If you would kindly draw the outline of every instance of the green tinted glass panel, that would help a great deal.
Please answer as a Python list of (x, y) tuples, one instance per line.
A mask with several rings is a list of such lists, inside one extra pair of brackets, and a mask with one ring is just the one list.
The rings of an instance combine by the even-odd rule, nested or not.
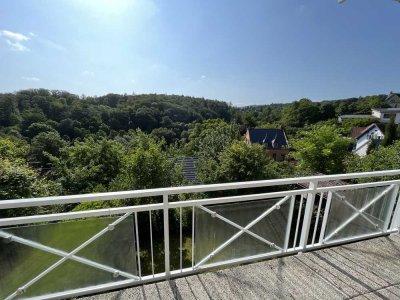
[(13, 242), (7, 244), (4, 239), (0, 238), (0, 299), (4, 299), (18, 289), (18, 288), (26, 283), (46, 269), (52, 264), (56, 262), (60, 257), (52, 254)]
[[(395, 198), (393, 194), (394, 189), (382, 196), (381, 195), (389, 186), (377, 187), (352, 190), (333, 192), (331, 206), (328, 217), (325, 235), (325, 242), (327, 243), (342, 239), (383, 232), (386, 222), (390, 217), (391, 209)], [(376, 200), (362, 214), (357, 214), (357, 211), (368, 205), (372, 200)], [(356, 208), (356, 210), (346, 203), (346, 201)], [(350, 219), (351, 221), (343, 227)]]
[[(9, 242), (5, 239), (0, 239), (0, 300), (12, 293), (62, 258), (53, 254), (24, 245), (15, 241)], [(104, 218), (94, 218), (40, 225), (6, 228), (1, 229), (3, 232), (59, 250), (70, 252), (115, 221), (119, 217), (108, 217)], [(131, 216), (120, 223), (77, 253), (75, 255), (106, 266), (133, 274), (137, 273), (133, 217)], [(127, 278), (120, 276), (114, 279), (113, 274), (75, 261), (68, 260), (27, 289), (25, 293), (17, 298), (22, 298), (52, 293), (122, 280)]]
[[(237, 228), (196, 207), (195, 214), (195, 265), (239, 231)], [(267, 200), (209, 206), (207, 208), (230, 220), (243, 227), (251, 222), (273, 206), (282, 199), (271, 199)], [(278, 251), (275, 247), (270, 246), (264, 242), (246, 233), (242, 233), (237, 239), (207, 261), (206, 264), (211, 263), (216, 263), (239, 258), (244, 258), (249, 256)], [(288, 200), (280, 205), (280, 209), (275, 209), (252, 227), (249, 230), (270, 242), (282, 248), (284, 245), (284, 241), (288, 216), (290, 201)]]
[(68, 260), (62, 264), (31, 286), (22, 296), (24, 298), (38, 296), (82, 288), (106, 283), (115, 282), (126, 278), (122, 277), (114, 278), (112, 273), (111, 273), (85, 265), (74, 261)]

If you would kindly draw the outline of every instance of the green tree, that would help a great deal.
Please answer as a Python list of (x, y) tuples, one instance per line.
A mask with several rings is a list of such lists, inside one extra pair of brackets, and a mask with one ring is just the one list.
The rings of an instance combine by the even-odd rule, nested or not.
[[(20, 154), (14, 153), (11, 155), (7, 154), (8, 158), (0, 157), (0, 198), (1, 200), (48, 196), (53, 195), (59, 195), (61, 192), (60, 186), (56, 183), (41, 177), (36, 171), (29, 167), (28, 163), (24, 159), (16, 157)], [(43, 208), (22, 208), (20, 209), (0, 210), (0, 217), (13, 217), (23, 215), (36, 214)]]
[(201, 158), (216, 159), (220, 153), (222, 151), (228, 147), (234, 142), (239, 140), (239, 130), (237, 126), (233, 124), (225, 127), (218, 127), (213, 130), (207, 132), (202, 138), (199, 142), (199, 148), (197, 152), (197, 156)]
[(34, 123), (42, 123), (46, 121), (46, 117), (41, 110), (35, 109), (26, 111), (25, 110), (22, 114), (21, 127), (21, 132), (24, 133), (25, 133), (30, 125)]
[(49, 125), (44, 123), (32, 123), (28, 128), (26, 134), (28, 137), (32, 139), (33, 138), (40, 133), (45, 132), (52, 132), (56, 133), (57, 131)]
[(396, 128), (396, 140), (399, 140), (400, 138), (400, 124), (398, 124)]
[(292, 141), (292, 147), (296, 150), (292, 155), (295, 159), (299, 160), (298, 169), (302, 172), (319, 172), (327, 174), (341, 173), (344, 169), (343, 160), (349, 154), (348, 149), (351, 142), (349, 138), (341, 137), (335, 126), (322, 125), (324, 126), (312, 126), (310, 131), (304, 131), (299, 134), (303, 137), (302, 138)]
[[(380, 147), (374, 151), (372, 151), (367, 155), (363, 158), (357, 155), (352, 155), (347, 157), (345, 161), (346, 170), (348, 173), (359, 172), (365, 172), (386, 170), (399, 169), (400, 167), (400, 141), (395, 141), (392, 145), (385, 147)], [(363, 180), (358, 180), (361, 182), (366, 181), (370, 181), (371, 177)], [(377, 181), (382, 180), (382, 178), (372, 178)]]
[(394, 122), (394, 118), (392, 117), (387, 125), (386, 124), (384, 138), (382, 142), (382, 146), (385, 147), (393, 144), (393, 143), (396, 138), (396, 127)]
[(167, 144), (172, 144), (176, 139), (176, 133), (171, 129), (161, 127), (152, 130), (151, 135), (152, 136), (156, 139), (160, 141), (164, 140)]
[(328, 101), (320, 103), (319, 108), (319, 110), (320, 118), (324, 120), (328, 119), (335, 118), (336, 114), (335, 111), (335, 107), (333, 103)]
[(113, 190), (124, 190), (141, 189), (165, 187), (172, 186), (177, 184), (181, 181), (180, 171), (174, 160), (168, 158), (166, 152), (162, 152), (162, 143), (158, 143), (146, 136), (142, 136), (141, 139), (134, 149), (129, 154), (124, 157), (121, 172), (113, 183)]
[(283, 113), (282, 120), (285, 125), (296, 127), (301, 127), (307, 124), (312, 124), (319, 121), (319, 110), (318, 106), (314, 104), (311, 100), (307, 99), (302, 99), (298, 101), (295, 101), (288, 106), (283, 109)]
[(218, 160), (208, 160), (199, 170), (199, 177), (203, 183), (209, 183), (232, 182), (258, 180), (276, 178), (279, 176), (278, 168), (278, 164), (268, 157), (263, 146), (256, 144), (248, 144), (243, 141), (236, 141), (219, 154)]
[(249, 112), (245, 112), (242, 117), (244, 125), (247, 127), (255, 127), (257, 125), (254, 113)]
[(0, 93), (0, 126), (10, 126), (17, 125), (20, 121), (20, 114), (17, 106), (17, 102), (15, 101), (14, 96), (10, 94), (6, 94), (2, 95)]
[(80, 136), (81, 135), (81, 131), (79, 128), (81, 125), (79, 121), (76, 121), (69, 118), (63, 120), (59, 123), (58, 130), (61, 136), (67, 136), (71, 138), (75, 138)]
[(8, 159), (12, 161), (15, 160), (20, 159), (24, 159), (26, 156), (28, 152), (28, 146), (27, 146), (25, 141), (24, 140), (7, 137), (5, 138), (0, 138), (0, 159)]
[(344, 134), (345, 135), (349, 135), (354, 127), (366, 127), (371, 124), (376, 122), (376, 119), (370, 118), (363, 118), (361, 119), (350, 119), (342, 121), (341, 125), (339, 129), (340, 133)]
[(33, 169), (29, 165), (26, 160), (29, 148), (25, 141), (21, 139), (8, 137), (4, 138), (0, 138), (0, 200), (42, 196), (46, 196), (50, 194), (56, 194), (59, 192), (58, 185), (42, 177)]
[(378, 148), (379, 144), (377, 140), (378, 139), (375, 139), (373, 138), (368, 146), (367, 153), (367, 154), (371, 154), (370, 153)]
[(114, 141), (105, 139), (96, 140), (93, 138), (88, 138), (81, 142), (77, 141), (71, 146), (65, 147), (61, 150), (61, 154), (59, 158), (53, 157), (52, 161), (54, 164), (54, 178), (58, 178), (65, 190), (69, 193), (76, 193), (100, 191), (107, 191), (110, 184), (119, 174), (124, 154), (124, 149), (120, 144)]
[(30, 152), (32, 160), (39, 162), (42, 167), (47, 166), (51, 161), (50, 155), (56, 157), (60, 156), (60, 149), (66, 146), (66, 142), (61, 138), (58, 132), (41, 132), (33, 138), (31, 143)]
[(220, 152), (228, 145), (229, 145), (234, 141), (239, 139), (239, 127), (235, 124), (229, 124), (220, 119), (214, 119), (210, 120), (207, 120), (203, 122), (193, 124), (189, 131), (188, 143), (183, 147), (186, 154), (200, 157), (204, 156), (215, 159)]

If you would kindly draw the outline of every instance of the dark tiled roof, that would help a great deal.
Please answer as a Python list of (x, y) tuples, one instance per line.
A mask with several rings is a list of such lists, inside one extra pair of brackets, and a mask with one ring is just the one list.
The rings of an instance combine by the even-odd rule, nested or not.
[(286, 136), (286, 135), (283, 129), (259, 129), (252, 128), (248, 129), (249, 133), (250, 143), (257, 143), (261, 144), (266, 145), (267, 148), (288, 148), (288, 142)]
[(182, 165), (183, 171), (183, 175), (186, 180), (192, 183), (199, 183), (199, 181), (197, 177), (197, 171), (196, 164), (198, 160), (198, 158), (194, 157), (182, 157), (178, 159), (177, 158), (177, 163)]

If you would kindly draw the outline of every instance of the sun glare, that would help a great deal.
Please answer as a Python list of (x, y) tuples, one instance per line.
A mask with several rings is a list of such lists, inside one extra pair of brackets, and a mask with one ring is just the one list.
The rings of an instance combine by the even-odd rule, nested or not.
[(78, 1), (73, 1), (74, 5), (75, 6), (95, 14), (110, 15), (117, 15), (124, 14), (128, 9), (137, 5), (139, 1), (133, 0), (94, 0), (80, 1), (76, 0)]

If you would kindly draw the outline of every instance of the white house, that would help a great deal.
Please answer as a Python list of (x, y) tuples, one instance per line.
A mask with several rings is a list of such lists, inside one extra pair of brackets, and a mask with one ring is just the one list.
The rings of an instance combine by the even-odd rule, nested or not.
[(391, 91), (390, 93), (385, 100), (385, 102), (389, 104), (392, 108), (399, 108), (400, 106), (400, 93), (395, 93)]
[(393, 116), (395, 124), (399, 124), (400, 122), (400, 108), (374, 108), (376, 109), (372, 109), (372, 116), (375, 118), (379, 119), (380, 122), (384, 123), (388, 123), (391, 117), (392, 118)]
[(363, 157), (368, 154), (367, 153), (368, 147), (373, 139), (377, 141), (379, 143), (383, 140), (384, 136), (384, 134), (377, 124), (372, 124), (367, 127), (355, 138), (355, 142), (353, 150), (353, 154), (354, 153), (362, 157)]
[(345, 120), (353, 119), (357, 119), (374, 118), (378, 120), (383, 123), (388, 123), (391, 117), (395, 117), (395, 123), (398, 124), (400, 123), (400, 93), (395, 93), (391, 91), (384, 101), (391, 107), (389, 108), (378, 108), (372, 109), (371, 115), (361, 114), (356, 114), (340, 115), (338, 118), (338, 122), (341, 123)]

